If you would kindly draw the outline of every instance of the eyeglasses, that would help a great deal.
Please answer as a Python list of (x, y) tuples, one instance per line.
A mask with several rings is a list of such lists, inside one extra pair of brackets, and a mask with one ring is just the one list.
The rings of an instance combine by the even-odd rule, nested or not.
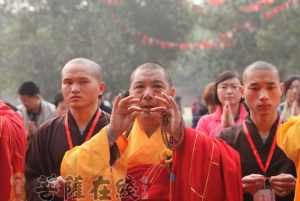
[(288, 89), (288, 90), (292, 90), (296, 89), (296, 90), (300, 91), (300, 85), (291, 85)]
[(232, 91), (237, 90), (239, 90), (241, 85), (237, 84), (221, 84), (217, 86), (217, 90), (220, 90), (225, 91), (229, 89), (234, 90)]

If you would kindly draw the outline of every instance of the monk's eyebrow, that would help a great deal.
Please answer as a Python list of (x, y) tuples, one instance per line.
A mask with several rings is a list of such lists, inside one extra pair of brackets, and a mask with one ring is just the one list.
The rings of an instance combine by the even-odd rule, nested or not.
[(143, 84), (145, 82), (141, 81), (137, 81), (133, 83), (134, 85)]
[(164, 82), (160, 80), (154, 80), (153, 83), (156, 84), (163, 84)]
[(257, 83), (253, 83), (255, 82), (251, 83), (250, 82), (249, 86), (254, 87), (260, 85)]

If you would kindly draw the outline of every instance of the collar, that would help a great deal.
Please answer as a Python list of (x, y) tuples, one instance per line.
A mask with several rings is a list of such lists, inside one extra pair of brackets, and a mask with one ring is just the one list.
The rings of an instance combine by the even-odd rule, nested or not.
[(279, 125), (280, 117), (279, 113), (277, 116), (277, 118), (273, 124), (269, 132), (269, 134), (264, 144), (262, 140), (258, 130), (255, 124), (251, 118), (250, 115), (245, 120), (250, 134), (253, 139), (253, 140), (255, 144), (266, 145), (271, 146), (272, 142), (273, 139), (276, 133), (278, 125)]

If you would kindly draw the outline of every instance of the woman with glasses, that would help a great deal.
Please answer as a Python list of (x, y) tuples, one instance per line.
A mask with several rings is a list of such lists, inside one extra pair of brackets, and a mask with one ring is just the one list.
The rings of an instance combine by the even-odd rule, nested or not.
[(281, 103), (279, 107), (279, 111), (281, 115), (281, 119), (282, 121), (286, 121), (290, 116), (295, 116), (300, 114), (300, 76), (296, 75), (297, 76), (292, 76), (283, 83), (283, 90), (285, 98), (285, 101)]
[(204, 115), (199, 121), (197, 125), (196, 129), (212, 137), (216, 137), (220, 132), (224, 128), (232, 126), (240, 123), (245, 119), (248, 114), (242, 100), (242, 85), (238, 75), (236, 72), (229, 71), (225, 71), (219, 75), (215, 81), (214, 92), (215, 96), (215, 100), (217, 104), (217, 109), (212, 114)]

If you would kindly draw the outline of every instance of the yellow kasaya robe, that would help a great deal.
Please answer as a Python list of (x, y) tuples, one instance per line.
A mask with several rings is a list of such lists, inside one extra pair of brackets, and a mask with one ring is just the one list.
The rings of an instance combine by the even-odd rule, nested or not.
[(295, 196), (295, 201), (300, 201), (300, 116), (296, 116), (298, 117), (293, 117), (283, 124), (281, 126), (278, 133), (277, 138), (277, 143), (278, 145), (285, 153), (295, 164), (297, 171), (297, 175), (298, 175), (296, 183)]
[[(111, 200), (121, 201), (120, 196), (126, 201), (129, 195), (124, 192), (124, 188), (128, 188), (128, 186), (124, 185), (128, 170), (137, 167), (146, 165), (150, 166), (150, 170), (145, 169), (149, 174), (149, 175), (156, 171), (156, 179), (160, 180), (162, 176), (161, 176), (155, 167), (160, 167), (161, 158), (162, 154), (166, 152), (166, 147), (163, 142), (160, 127), (155, 131), (151, 137), (147, 136), (140, 126), (137, 120), (136, 120), (129, 134), (128, 143), (125, 147), (125, 149), (121, 151), (120, 156), (114, 163), (113, 166), (110, 166), (110, 147), (108, 139), (108, 131), (107, 127), (103, 128), (100, 132), (87, 142), (67, 152), (64, 157), (61, 167), (61, 174), (66, 180), (71, 182), (70, 185), (73, 190), (77, 186), (77, 191), (72, 195), (76, 197), (78, 201)], [(130, 193), (137, 195), (133, 192), (137, 188), (131, 186)], [(77, 185), (73, 182), (77, 180)], [(165, 188), (169, 189), (168, 184)]]

